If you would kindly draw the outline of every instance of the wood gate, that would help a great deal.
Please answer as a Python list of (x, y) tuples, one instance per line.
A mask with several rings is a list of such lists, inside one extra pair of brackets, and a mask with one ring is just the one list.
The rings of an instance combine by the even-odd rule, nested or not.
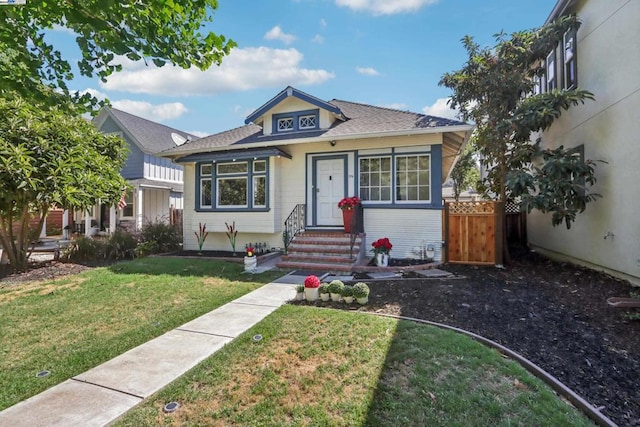
[(502, 264), (502, 237), (503, 229), (501, 212), (503, 208), (501, 202), (484, 201), (480, 202), (445, 202), (444, 223), (444, 238), (446, 242), (445, 251), (446, 261), (452, 263), (477, 264), (484, 264), (489, 265)]

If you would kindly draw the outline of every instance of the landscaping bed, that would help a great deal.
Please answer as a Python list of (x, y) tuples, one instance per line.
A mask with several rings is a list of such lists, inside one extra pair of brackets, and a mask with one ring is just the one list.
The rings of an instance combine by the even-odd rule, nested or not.
[(465, 329), (495, 341), (523, 355), (553, 375), (620, 425), (640, 427), (640, 320), (628, 319), (635, 311), (610, 307), (605, 300), (613, 296), (628, 296), (633, 288), (626, 282), (592, 270), (550, 261), (532, 252), (517, 258), (505, 269), (448, 264), (441, 268), (455, 275), (450, 279), (416, 279), (416, 273), (406, 273), (403, 280), (365, 280), (371, 288), (368, 306), (361, 306), (327, 302), (318, 305), (424, 319)]

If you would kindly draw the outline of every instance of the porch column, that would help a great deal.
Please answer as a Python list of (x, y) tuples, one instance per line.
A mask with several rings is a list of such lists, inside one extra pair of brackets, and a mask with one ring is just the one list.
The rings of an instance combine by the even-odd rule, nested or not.
[(62, 219), (62, 227), (63, 239), (69, 239), (70, 234), (70, 230), (65, 227), (68, 227), (69, 223), (69, 212), (66, 208), (63, 212)]
[(84, 232), (85, 236), (90, 236), (91, 222), (91, 217), (89, 211), (85, 211), (85, 228)]
[(137, 190), (136, 223), (136, 230), (139, 231), (142, 229), (143, 221), (143, 189), (140, 187), (138, 187)]
[(115, 205), (110, 206), (109, 223), (109, 234), (113, 234), (116, 228), (116, 215), (117, 213)]
[(42, 238), (46, 238), (46, 232), (47, 220), (46, 215), (44, 218), (42, 230), (41, 229), (40, 236), (38, 237)]

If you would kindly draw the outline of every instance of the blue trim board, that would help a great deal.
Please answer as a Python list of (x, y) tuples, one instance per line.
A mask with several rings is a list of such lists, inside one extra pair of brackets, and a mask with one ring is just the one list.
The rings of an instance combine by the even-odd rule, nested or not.
[(288, 97), (292, 96), (316, 106), (316, 107), (324, 109), (337, 114), (342, 114), (341, 110), (333, 104), (323, 101), (304, 92), (298, 90), (290, 86), (288, 86), (269, 101), (248, 116), (245, 120), (245, 124), (251, 123), (263, 115), (269, 110), (273, 108)]

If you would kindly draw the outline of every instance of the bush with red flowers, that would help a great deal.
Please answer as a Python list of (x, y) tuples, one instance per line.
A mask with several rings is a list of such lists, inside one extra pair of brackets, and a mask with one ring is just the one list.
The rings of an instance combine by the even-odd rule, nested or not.
[(341, 200), (338, 204), (338, 207), (343, 210), (351, 210), (355, 208), (355, 206), (361, 203), (361, 200), (356, 196), (352, 196), (354, 197), (346, 197)]
[(393, 246), (389, 240), (389, 239), (385, 237), (386, 238), (381, 238), (372, 243), (373, 248), (372, 251), (376, 254), (389, 254)]
[(320, 285), (320, 280), (317, 276), (313, 275), (312, 275), (305, 277), (304, 286), (306, 288), (318, 288)]

